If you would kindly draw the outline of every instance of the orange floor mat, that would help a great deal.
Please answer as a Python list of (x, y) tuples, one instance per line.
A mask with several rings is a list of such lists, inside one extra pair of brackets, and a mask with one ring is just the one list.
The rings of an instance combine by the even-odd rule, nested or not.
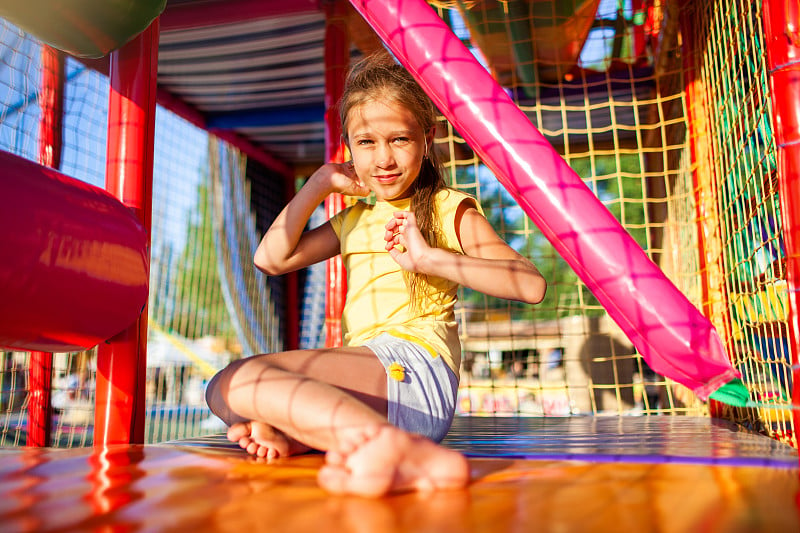
[[(217, 437), (185, 443), (115, 446), (105, 450), (85, 449), (0, 449), (0, 531), (170, 531), (381, 532), (514, 532), (533, 531), (590, 532), (626, 531), (635, 532), (800, 532), (797, 462), (780, 460), (767, 464), (638, 460), (633, 456), (615, 455), (613, 461), (596, 454), (581, 455), (576, 444), (570, 459), (469, 454), (474, 480), (466, 490), (428, 494), (398, 494), (375, 500), (346, 496), (331, 496), (317, 487), (315, 477), (323, 456), (315, 454), (274, 461), (255, 460)], [(496, 439), (530, 451), (534, 444), (523, 445), (521, 439), (532, 437), (519, 427), (521, 435), (496, 434)], [(551, 442), (557, 435), (552, 426), (543, 440)], [(477, 419), (471, 429), (494, 427)], [(591, 450), (589, 435), (577, 439)], [(594, 440), (620, 440), (607, 433)], [(773, 446), (755, 435), (762, 446)], [(447, 438), (457, 446), (458, 435)], [(487, 430), (476, 441), (489, 438)]]

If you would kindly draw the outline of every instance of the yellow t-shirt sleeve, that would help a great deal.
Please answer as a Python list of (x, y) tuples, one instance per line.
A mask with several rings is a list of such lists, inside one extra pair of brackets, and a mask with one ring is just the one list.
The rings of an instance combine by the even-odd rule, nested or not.
[(446, 238), (447, 247), (452, 250), (463, 254), (464, 252), (457, 234), (456, 221), (456, 217), (459, 207), (463, 204), (473, 207), (483, 216), (485, 216), (482, 208), (475, 198), (459, 191), (448, 190), (448, 196), (440, 203), (441, 229)]
[(341, 231), (344, 218), (346, 216), (346, 212), (350, 209), (349, 207), (340, 211), (332, 217), (328, 221), (339, 239), (341, 240)]

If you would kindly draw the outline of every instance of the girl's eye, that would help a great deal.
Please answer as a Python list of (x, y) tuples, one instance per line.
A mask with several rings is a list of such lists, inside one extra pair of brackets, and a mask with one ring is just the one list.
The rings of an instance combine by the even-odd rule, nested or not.
[(409, 138), (405, 137), (399, 137), (395, 138), (394, 142), (398, 144), (404, 144), (409, 142)]
[(357, 141), (357, 145), (364, 146), (371, 144), (372, 144), (372, 141), (368, 139), (362, 139)]

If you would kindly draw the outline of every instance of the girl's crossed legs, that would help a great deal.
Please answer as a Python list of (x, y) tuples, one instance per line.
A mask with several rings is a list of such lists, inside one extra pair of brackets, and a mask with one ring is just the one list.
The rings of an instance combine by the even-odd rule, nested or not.
[(424, 437), (406, 432), (389, 424), (387, 420), (387, 378), (385, 369), (373, 352), (364, 346), (332, 349), (302, 350), (256, 356), (233, 363), (211, 381), (207, 395), (211, 409), (232, 426), (227, 436), (255, 455), (274, 457), (315, 449), (327, 451), (326, 464), (320, 471), (318, 478), (321, 485), (331, 491), (376, 496), (395, 490), (427, 490), (463, 487), (469, 480), (469, 469), (465, 458), (457, 452), (444, 448)]

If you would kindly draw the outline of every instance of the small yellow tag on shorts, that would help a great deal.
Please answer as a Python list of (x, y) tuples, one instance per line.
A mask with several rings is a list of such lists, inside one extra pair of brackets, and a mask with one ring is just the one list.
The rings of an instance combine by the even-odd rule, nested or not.
[(400, 364), (394, 361), (388, 368), (388, 372), (390, 377), (395, 380), (399, 382), (403, 381), (405, 377), (405, 368)]

